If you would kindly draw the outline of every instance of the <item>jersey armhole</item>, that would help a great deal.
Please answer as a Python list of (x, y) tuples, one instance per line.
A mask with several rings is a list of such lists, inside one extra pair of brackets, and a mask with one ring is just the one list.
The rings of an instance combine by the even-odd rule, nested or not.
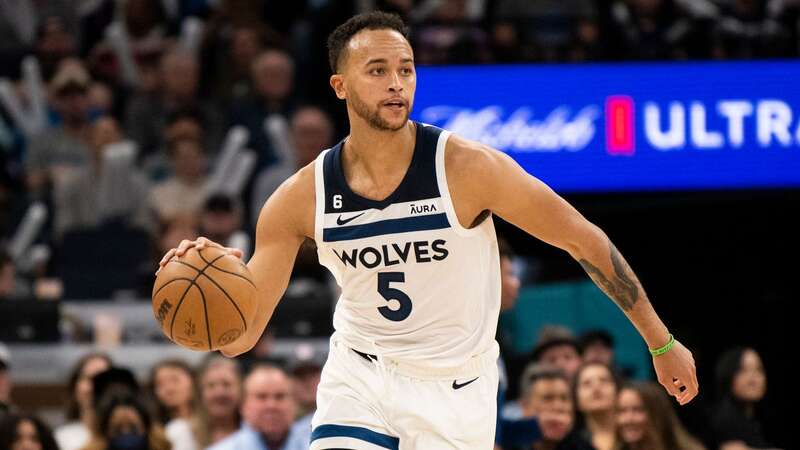
[(314, 237), (317, 247), (322, 246), (322, 241), (326, 200), (325, 193), (324, 170), (324, 164), (325, 156), (330, 149), (326, 149), (319, 154), (315, 161), (315, 208), (314, 231)]
[[(436, 148), (435, 164), (437, 181), (439, 192), (442, 199), (448, 220), (451, 226), (456, 233), (463, 236), (473, 236), (481, 231), (483, 223), (470, 229), (463, 227), (459, 222), (449, 190), (446, 174), (445, 165), (445, 158), (446, 144), (452, 132), (443, 129), (439, 136)], [(482, 222), (491, 221), (491, 212), (489, 216)]]

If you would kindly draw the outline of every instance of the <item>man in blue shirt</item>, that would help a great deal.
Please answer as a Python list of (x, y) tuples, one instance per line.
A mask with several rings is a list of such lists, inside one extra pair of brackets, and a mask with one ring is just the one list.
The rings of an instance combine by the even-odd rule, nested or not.
[(297, 406), (291, 392), (291, 383), (287, 374), (279, 367), (262, 365), (256, 367), (249, 373), (244, 382), (244, 398), (241, 410), (243, 421), (241, 429), (234, 434), (212, 446), (207, 450), (307, 450), (310, 442), (310, 427), (308, 423), (293, 424)]

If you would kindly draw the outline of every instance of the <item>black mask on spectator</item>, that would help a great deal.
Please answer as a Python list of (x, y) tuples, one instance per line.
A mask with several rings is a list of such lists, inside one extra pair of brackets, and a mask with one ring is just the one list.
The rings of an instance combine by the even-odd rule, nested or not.
[(145, 434), (141, 434), (130, 432), (116, 436), (109, 441), (109, 450), (147, 450), (147, 438)]

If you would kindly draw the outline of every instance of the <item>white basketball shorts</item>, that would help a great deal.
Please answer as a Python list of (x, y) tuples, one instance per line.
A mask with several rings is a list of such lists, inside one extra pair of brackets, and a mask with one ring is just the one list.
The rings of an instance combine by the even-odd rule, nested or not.
[(317, 408), (312, 421), (311, 450), (326, 449), (371, 450), (492, 450), (494, 443), (498, 381), (497, 357), (498, 349), (496, 342), (492, 350), (474, 357), (461, 368), (446, 370), (428, 370), (358, 352), (351, 348), (334, 334), (317, 393)]

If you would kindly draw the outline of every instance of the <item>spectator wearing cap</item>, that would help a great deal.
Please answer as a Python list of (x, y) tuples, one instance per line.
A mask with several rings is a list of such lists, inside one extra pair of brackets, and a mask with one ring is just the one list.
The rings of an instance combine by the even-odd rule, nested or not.
[(289, 363), (289, 371), (292, 377), (293, 387), (293, 392), (298, 405), (297, 416), (297, 422), (305, 422), (310, 428), (310, 422), (314, 412), (316, 411), (316, 395), (324, 362), (324, 355), (319, 355), (314, 351), (313, 347), (299, 346), (295, 353), (295, 359)]
[(628, 367), (623, 368), (618, 366), (615, 361), (614, 338), (608, 331), (601, 329), (596, 329), (587, 331), (580, 335), (579, 342), (580, 352), (584, 362), (600, 362), (610, 366), (621, 379), (626, 379), (631, 377), (633, 370)]
[(66, 417), (69, 422), (55, 430), (55, 438), (61, 450), (77, 450), (86, 445), (90, 437), (94, 419), (93, 383), (92, 381), (94, 376), (109, 369), (112, 364), (111, 359), (103, 353), (89, 353), (79, 360), (71, 372), (68, 383), (69, 399), (67, 403)]
[(249, 235), (242, 230), (244, 215), (243, 207), (239, 199), (223, 194), (213, 194), (206, 201), (200, 217), (200, 225), (201, 235), (205, 236), (212, 240), (228, 247), (238, 248), (243, 251), (243, 259), (247, 260), (252, 249)]
[(244, 380), (244, 399), (242, 407), (243, 424), (240, 430), (210, 448), (212, 450), (308, 450), (310, 442), (310, 427), (299, 425), (293, 425), (297, 407), (291, 388), (291, 382), (286, 372), (276, 366), (256, 366)]
[(241, 417), (240, 410), (242, 399), (242, 386), (241, 371), (237, 360), (225, 358), (216, 354), (210, 354), (197, 370), (197, 381), (200, 393), (200, 405), (196, 410), (192, 423), (192, 433), (198, 449), (203, 449), (219, 442), (237, 432), (241, 425)]
[(11, 397), (12, 383), (10, 371), (10, 354), (7, 348), (4, 344), (0, 343), (0, 419), (12, 410)]
[(119, 221), (129, 226), (149, 231), (153, 230), (154, 226), (147, 204), (147, 195), (149, 188), (147, 181), (134, 165), (135, 151), (131, 142), (125, 140), (118, 123), (112, 116), (103, 116), (89, 126), (89, 141), (90, 157), (89, 164), (79, 169), (72, 175), (65, 179), (63, 189), (55, 194), (55, 234), (60, 237), (71, 230), (96, 228), (109, 221)]
[(150, 191), (148, 202), (160, 221), (169, 222), (182, 215), (195, 215), (199, 214), (206, 200), (207, 195), (205, 191), (207, 162), (205, 150), (199, 140), (185, 138), (181, 138), (169, 144), (168, 151), (173, 172), (172, 176), (154, 186)]
[(538, 341), (532, 352), (532, 361), (545, 364), (559, 368), (564, 371), (568, 378), (572, 379), (575, 375), (582, 362), (582, 359), (578, 342), (570, 330), (564, 327), (551, 325), (543, 327), (540, 333)]
[(46, 195), (47, 187), (51, 184), (56, 191), (70, 175), (89, 164), (91, 153), (89, 149), (89, 103), (87, 93), (91, 80), (88, 73), (80, 61), (73, 59), (67, 59), (61, 62), (49, 85), (52, 104), (59, 117), (59, 124), (32, 137), (28, 146), (24, 163), (27, 187), (35, 197)]

